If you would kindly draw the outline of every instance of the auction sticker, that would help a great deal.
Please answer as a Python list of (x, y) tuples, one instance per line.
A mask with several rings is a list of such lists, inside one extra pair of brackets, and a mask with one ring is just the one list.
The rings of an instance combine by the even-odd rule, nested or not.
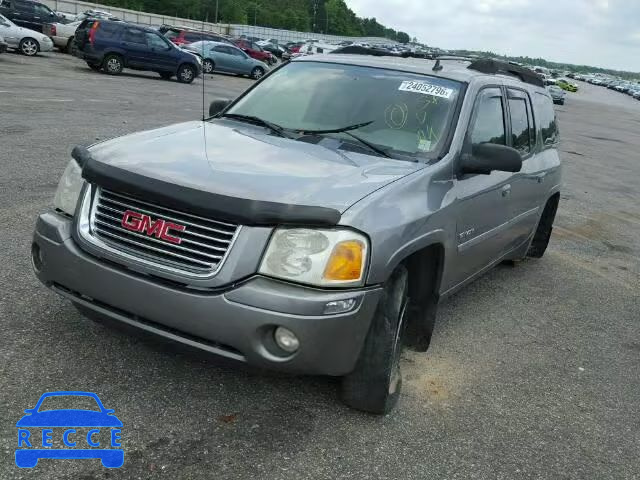
[(400, 86), (398, 90), (419, 93), (427, 95), (435, 96), (444, 98), (449, 99), (453, 93), (453, 89), (439, 86), (424, 82), (416, 81), (403, 81)]

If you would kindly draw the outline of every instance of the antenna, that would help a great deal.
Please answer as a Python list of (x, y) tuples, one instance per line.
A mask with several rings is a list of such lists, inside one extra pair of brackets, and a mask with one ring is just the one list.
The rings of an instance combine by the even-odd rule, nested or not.
[[(203, 66), (202, 71), (202, 118), (203, 122), (207, 118), (205, 106), (205, 86), (206, 74)], [(201, 42), (202, 63), (204, 64), (205, 56), (205, 49), (204, 36), (203, 34)], [(206, 31), (205, 30), (204, 25), (205, 22), (203, 18), (202, 25), (202, 32)], [(208, 18), (208, 11), (207, 13), (207, 20)], [(204, 131), (204, 125), (203, 127), (203, 133)]]

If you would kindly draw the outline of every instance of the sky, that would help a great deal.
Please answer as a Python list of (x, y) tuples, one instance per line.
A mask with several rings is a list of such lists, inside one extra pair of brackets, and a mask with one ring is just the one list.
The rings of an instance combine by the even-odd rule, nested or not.
[(541, 57), (547, 60), (640, 72), (640, 0), (346, 0), (347, 5), (360, 17), (373, 17), (386, 26), (406, 32), (426, 45), (448, 49), (462, 49), (491, 51), (499, 54)]

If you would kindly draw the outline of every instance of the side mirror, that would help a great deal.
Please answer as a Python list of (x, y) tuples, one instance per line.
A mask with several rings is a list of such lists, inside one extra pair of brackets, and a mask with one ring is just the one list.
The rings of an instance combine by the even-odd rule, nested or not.
[(519, 152), (513, 148), (502, 145), (487, 143), (472, 145), (472, 154), (463, 154), (461, 158), (461, 172), (464, 174), (489, 174), (494, 171), (519, 172), (522, 167), (522, 158)]
[(219, 99), (212, 101), (209, 108), (209, 116), (214, 116), (218, 114), (224, 110), (231, 102), (231, 100), (229, 99)]

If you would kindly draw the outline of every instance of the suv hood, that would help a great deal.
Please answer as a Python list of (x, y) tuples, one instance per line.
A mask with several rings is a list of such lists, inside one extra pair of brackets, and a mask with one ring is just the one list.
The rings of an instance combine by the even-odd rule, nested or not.
[(189, 122), (121, 137), (92, 146), (89, 153), (95, 162), (131, 174), (131, 178), (146, 178), (197, 191), (261, 202), (331, 208), (342, 213), (358, 200), (389, 183), (424, 167), (424, 164), (397, 160), (334, 149), (270, 135), (265, 129), (228, 120), (218, 120), (211, 122)]

